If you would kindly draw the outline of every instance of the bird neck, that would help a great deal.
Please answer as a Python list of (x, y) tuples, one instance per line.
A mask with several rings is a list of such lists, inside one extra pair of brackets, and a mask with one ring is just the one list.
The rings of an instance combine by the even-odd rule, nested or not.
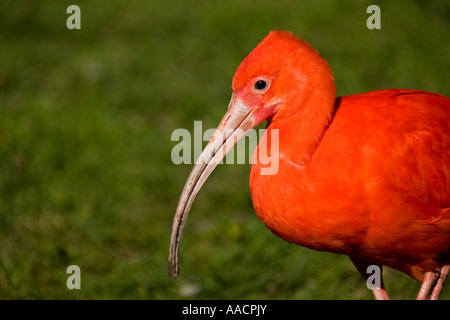
[[(250, 189), (255, 210), (257, 215), (270, 230), (287, 241), (297, 243), (318, 250), (323, 250), (320, 243), (319, 239), (315, 242), (310, 239), (315, 239), (314, 229), (308, 227), (314, 224), (315, 215), (310, 215), (308, 207), (315, 198), (311, 195), (308, 170), (308, 166), (328, 127), (334, 114), (335, 98), (335, 86), (330, 72), (328, 80), (323, 83), (314, 83), (310, 90), (304, 90), (285, 103), (269, 121), (266, 131), (262, 137), (253, 157), (250, 178)], [(263, 154), (268, 154), (269, 159), (264, 159)], [(291, 219), (302, 215), (302, 219)], [(298, 203), (297, 199), (305, 200)]]
[(335, 96), (335, 88), (333, 79), (330, 72), (325, 79), (328, 81), (311, 85), (309, 90), (305, 90), (299, 91), (299, 94), (294, 96), (285, 104), (281, 107), (268, 124), (267, 128), (268, 134), (265, 139), (269, 136), (267, 143), (268, 147), (272, 150), (276, 149), (270, 136), (274, 136), (269, 132), (275, 129), (278, 130), (279, 146), (279, 153), (283, 158), (288, 159), (297, 165), (304, 166), (308, 163), (318, 146), (325, 132), (329, 125), (334, 114)]

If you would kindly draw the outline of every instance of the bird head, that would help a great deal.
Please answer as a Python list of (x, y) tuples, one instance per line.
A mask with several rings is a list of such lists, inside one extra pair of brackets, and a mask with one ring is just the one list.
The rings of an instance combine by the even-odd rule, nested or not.
[(334, 83), (326, 61), (320, 57), (316, 51), (305, 42), (289, 32), (277, 31), (271, 31), (242, 62), (235, 73), (232, 84), (233, 93), (227, 111), (209, 142), (196, 162), (182, 192), (174, 219), (172, 231), (169, 255), (169, 274), (176, 279), (178, 275), (178, 252), (183, 229), (190, 209), (197, 194), (209, 175), (232, 147), (250, 130), (265, 120), (271, 121), (281, 114), (286, 114), (285, 106), (292, 106), (295, 99), (295, 105), (302, 105), (302, 101), (308, 98), (318, 80), (323, 81), (325, 72), (326, 77), (330, 78), (334, 89)]

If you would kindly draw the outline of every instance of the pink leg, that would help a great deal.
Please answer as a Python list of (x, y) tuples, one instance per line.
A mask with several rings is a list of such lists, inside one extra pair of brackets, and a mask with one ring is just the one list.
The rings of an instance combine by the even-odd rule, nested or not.
[[(366, 283), (368, 279), (370, 275), (370, 274), (367, 273), (367, 268), (372, 265), (372, 264), (362, 260), (351, 257), (350, 258), (351, 260), (357, 269), (366, 281)], [(372, 287), (371, 289), (373, 293), (376, 300), (389, 300), (386, 290), (384, 286), (382, 275), (382, 273), (381, 274), (380, 285), (379, 289), (378, 287)], [(377, 265), (380, 269), (382, 271), (382, 267), (381, 265)]]
[(450, 266), (450, 264), (446, 264), (448, 265), (444, 265), (441, 269), (439, 278), (435, 286), (434, 287), (430, 297), (430, 300), (437, 300), (444, 286), (445, 281), (449, 272)]
[(381, 288), (372, 288), (372, 291), (374, 295), (376, 300), (389, 300), (389, 298), (383, 284)]
[(429, 271), (424, 273), (424, 279), (416, 300), (426, 300), (432, 288), (436, 278), (437, 274), (437, 273)]

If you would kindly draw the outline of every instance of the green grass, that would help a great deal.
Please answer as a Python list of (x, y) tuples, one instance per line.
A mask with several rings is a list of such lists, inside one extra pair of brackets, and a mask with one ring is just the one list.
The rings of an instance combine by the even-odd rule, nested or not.
[[(372, 299), (372, 295), (347, 257), (313, 251), (286, 243), (271, 233), (255, 216), (248, 188), (249, 165), (219, 166), (198, 196), (185, 230), (181, 248), (179, 280), (169, 278), (166, 267), (172, 219), (179, 195), (192, 166), (172, 164), (170, 156), (172, 148), (171, 133), (178, 128), (193, 130), (193, 120), (203, 120), (203, 129), (215, 127), (226, 109), (233, 74), (240, 62), (270, 29), (291, 30), (314, 46), (329, 62), (334, 72), (339, 95), (389, 88), (415, 88), (448, 94), (450, 7), (448, 1), (223, 1), (49, 1), (22, 1), (2, 0), (0, 7), (0, 299)], [(419, 284), (399, 272), (386, 270), (386, 286), (393, 299), (411, 299), (418, 293)], [(367, 30), (365, 9), (372, 3), (381, 6), (382, 30)], [(66, 8), (75, 3), (81, 7), (81, 30), (68, 30)], [(81, 290), (68, 290), (66, 268), (73, 263), (81, 268)], [(441, 298), (450, 299), (450, 291), (447, 287)]]

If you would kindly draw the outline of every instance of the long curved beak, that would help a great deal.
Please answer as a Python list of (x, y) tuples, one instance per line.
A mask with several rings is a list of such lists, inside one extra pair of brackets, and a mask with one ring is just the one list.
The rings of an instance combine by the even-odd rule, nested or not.
[(225, 156), (240, 139), (244, 137), (246, 133), (256, 125), (254, 117), (252, 115), (256, 109), (247, 107), (238, 99), (233, 95), (229, 105), (228, 110), (222, 119), (218, 127), (197, 161), (188, 178), (181, 195), (174, 218), (170, 242), (170, 247), (168, 263), (168, 272), (171, 277), (177, 278), (179, 271), (179, 248), (183, 230), (189, 211), (198, 192), (210, 174)]

